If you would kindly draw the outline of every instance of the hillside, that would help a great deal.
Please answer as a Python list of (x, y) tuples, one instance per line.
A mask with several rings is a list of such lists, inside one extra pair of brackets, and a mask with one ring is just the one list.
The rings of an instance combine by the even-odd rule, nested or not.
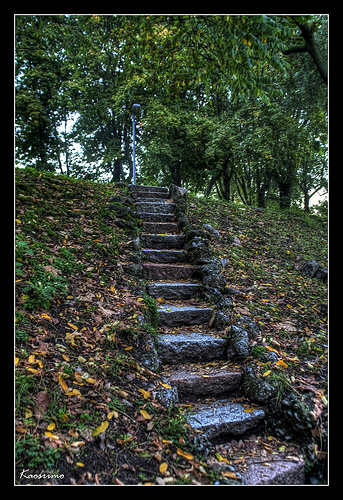
[[(157, 334), (155, 301), (145, 294), (144, 287), (124, 272), (125, 265), (134, 260), (131, 242), (135, 228), (118, 227), (113, 213), (106, 208), (106, 203), (117, 191), (113, 185), (86, 182), (27, 169), (16, 171), (16, 456), (17, 482), (21, 484), (155, 484), (156, 477), (163, 476), (166, 485), (169, 477), (174, 484), (214, 484), (220, 473), (210, 468), (193, 443), (191, 433), (179, 408), (167, 409), (154, 396), (163, 382), (162, 376), (149, 370), (140, 363), (140, 349), (149, 349), (144, 334)], [(252, 315), (262, 332), (253, 345), (254, 357), (249, 361), (258, 367), (262, 376), (275, 380), (279, 388), (279, 399), (295, 390), (312, 409), (319, 423), (306, 443), (309, 469), (325, 457), (326, 425), (327, 397), (327, 342), (326, 331), (327, 309), (326, 286), (316, 279), (302, 278), (298, 268), (303, 261), (314, 260), (326, 267), (327, 246), (325, 221), (319, 218), (279, 212), (257, 211), (252, 208), (190, 198), (190, 220), (197, 225), (208, 223), (218, 230), (221, 238), (211, 244), (218, 256), (226, 260), (224, 272), (237, 314)], [(285, 444), (279, 436), (268, 440), (270, 448), (286, 447), (290, 455), (301, 442), (301, 436)], [(284, 357), (284, 364), (274, 366), (261, 360), (271, 347)], [(49, 471), (64, 477), (20, 478), (26, 468), (32, 472)], [(148, 324), (139, 322), (140, 313), (150, 320)]]

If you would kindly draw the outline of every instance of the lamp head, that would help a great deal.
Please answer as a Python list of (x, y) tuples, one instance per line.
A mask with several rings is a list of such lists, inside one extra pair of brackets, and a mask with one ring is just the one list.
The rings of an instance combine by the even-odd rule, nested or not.
[(133, 104), (131, 108), (131, 112), (134, 113), (138, 112), (141, 106), (139, 105), (141, 104)]

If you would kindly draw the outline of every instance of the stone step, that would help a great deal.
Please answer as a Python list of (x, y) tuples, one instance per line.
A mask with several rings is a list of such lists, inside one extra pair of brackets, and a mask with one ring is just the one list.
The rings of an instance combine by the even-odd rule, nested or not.
[(183, 249), (184, 245), (184, 235), (158, 235), (154, 234), (154, 235), (142, 233), (141, 238), (141, 243), (143, 247), (150, 249)]
[[(206, 435), (208, 439), (218, 438), (227, 435), (240, 435), (253, 428), (264, 421), (265, 415), (264, 410), (254, 407), (245, 407), (238, 403), (234, 403), (227, 400), (219, 400), (209, 404), (205, 403), (197, 405), (187, 418), (188, 423), (195, 429), (202, 431)], [(255, 411), (244, 411), (253, 408)]]
[(174, 233), (179, 232), (178, 226), (177, 223), (173, 222), (143, 222), (142, 224), (144, 232), (146, 233), (153, 234)]
[(169, 378), (169, 385), (177, 387), (180, 397), (190, 395), (198, 397), (215, 396), (221, 395), (224, 393), (231, 392), (239, 387), (242, 379), (242, 372), (230, 370), (229, 368), (213, 370), (205, 370), (200, 366), (191, 366), (191, 368), (187, 370), (183, 369), (176, 369)]
[(175, 205), (174, 203), (162, 203), (161, 201), (157, 202), (143, 201), (145, 202), (137, 202), (136, 205), (137, 210), (139, 214), (143, 212), (155, 213), (159, 213), (163, 214), (167, 213), (171, 214), (174, 213)]
[(142, 257), (146, 260), (151, 262), (160, 263), (167, 263), (186, 262), (186, 252), (182, 250), (169, 250), (147, 249), (142, 249)]
[(219, 359), (225, 359), (226, 355), (227, 339), (198, 332), (191, 332), (193, 333), (169, 334), (160, 335), (158, 339), (158, 346), (162, 363), (175, 364), (186, 362), (194, 362), (209, 361)]
[(169, 189), (166, 187), (155, 186), (135, 185), (129, 185), (128, 187), (131, 192), (141, 191), (146, 192), (156, 192), (169, 193)]
[(139, 215), (142, 221), (159, 222), (173, 222), (175, 217), (174, 214), (158, 213), (140, 212), (140, 214)]
[(208, 307), (204, 308), (189, 306), (181, 306), (179, 307), (168, 304), (158, 306), (158, 312), (160, 325), (171, 326), (200, 325), (201, 324), (208, 323), (212, 317), (213, 313), (213, 309)]
[(131, 194), (132, 198), (138, 200), (142, 201), (145, 199), (150, 199), (146, 201), (155, 201), (155, 200), (159, 201), (163, 200), (168, 199), (169, 195), (168, 192), (150, 191), (133, 191)]
[[(151, 195), (150, 197), (142, 196), (146, 193), (140, 193), (138, 197), (136, 197), (136, 203), (142, 203), (140, 202), (149, 203), (169, 204), (173, 204), (173, 201), (169, 200), (166, 196), (164, 199), (160, 197), (153, 198)], [(163, 195), (164, 195), (164, 193), (160, 193)], [(155, 193), (151, 193), (149, 194), (153, 194)]]
[(201, 290), (201, 286), (196, 283), (177, 283), (152, 283), (148, 285), (148, 291), (149, 295), (156, 298), (160, 297), (167, 300), (180, 300), (194, 298), (199, 294)]
[(189, 279), (193, 277), (195, 267), (190, 265), (165, 264), (161, 263), (143, 263), (143, 278), (147, 279), (156, 280), (172, 280)]
[[(294, 457), (293, 461), (284, 457), (276, 455), (273, 455), (272, 465), (271, 463), (267, 468), (264, 463), (247, 463), (245, 472), (242, 473), (245, 485), (305, 485), (305, 461), (300, 457)], [(265, 460), (269, 463), (268, 459)]]

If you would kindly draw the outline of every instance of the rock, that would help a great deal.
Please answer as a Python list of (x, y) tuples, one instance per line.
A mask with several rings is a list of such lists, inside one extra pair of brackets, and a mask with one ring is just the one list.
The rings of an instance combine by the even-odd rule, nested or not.
[(208, 240), (205, 240), (199, 237), (195, 237), (193, 241), (187, 246), (187, 259), (191, 264), (200, 265), (205, 264), (209, 264), (213, 259), (214, 255), (212, 250), (208, 246)]
[(249, 341), (254, 339), (258, 336), (260, 332), (258, 327), (254, 321), (254, 320), (247, 316), (243, 315), (241, 316), (236, 318), (235, 321), (235, 326), (239, 327), (244, 329), (248, 334)]
[(328, 271), (322, 266), (319, 265), (315, 260), (311, 260), (304, 263), (300, 268), (301, 274), (306, 277), (315, 278), (319, 279), (325, 283), (327, 282), (328, 275)]
[(144, 337), (144, 341), (141, 346), (136, 346), (136, 351), (137, 359), (147, 368), (152, 371), (157, 371), (160, 366), (160, 360), (155, 346), (154, 339), (149, 333)]
[(239, 239), (234, 235), (233, 236), (233, 240), (232, 245), (237, 246), (242, 246), (242, 245)]
[(216, 317), (214, 323), (214, 327), (218, 329), (219, 330), (223, 330), (229, 327), (231, 320), (232, 319), (229, 314), (219, 310), (220, 311), (217, 311)]
[(259, 403), (259, 404), (266, 403), (273, 397), (275, 396), (277, 392), (275, 388), (269, 384), (266, 380), (261, 378), (257, 378), (252, 367), (245, 367), (243, 370), (243, 389), (245, 394), (251, 401)]
[(237, 326), (233, 325), (229, 331), (227, 335), (229, 340), (227, 351), (227, 359), (229, 360), (235, 357), (239, 356), (245, 357), (249, 356), (250, 352), (250, 348), (249, 337), (247, 331), (242, 329)]
[[(164, 406), (169, 408), (173, 406), (178, 403), (179, 400), (178, 395), (178, 390), (176, 386), (172, 387), (169, 389), (159, 385), (159, 387), (157, 393), (157, 398), (161, 403)], [(161, 379), (161, 383), (166, 384), (164, 385), (169, 385), (169, 381), (165, 378), (163, 376)]]
[(212, 235), (215, 240), (219, 240), (220, 238), (220, 234), (218, 230), (214, 229), (211, 225), (207, 224), (203, 224), (203, 226), (202, 227)]

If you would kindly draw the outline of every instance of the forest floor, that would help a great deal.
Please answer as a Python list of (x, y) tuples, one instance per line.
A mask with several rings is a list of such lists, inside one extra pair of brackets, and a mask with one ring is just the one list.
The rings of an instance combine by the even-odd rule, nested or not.
[[(142, 313), (147, 317), (154, 315), (154, 305), (143, 289), (124, 273), (124, 265), (131, 261), (130, 240), (124, 230), (117, 227), (113, 213), (107, 210), (106, 203), (115, 190), (113, 185), (92, 183), (27, 169), (16, 171), (16, 287), (15, 322), (16, 484), (214, 484), (222, 475), (209, 466), (211, 457), (228, 461), (214, 449), (208, 458), (202, 457), (193, 444), (192, 432), (179, 408), (167, 409), (156, 398), (157, 389), (162, 383), (161, 375), (146, 369), (135, 355), (135, 345), (143, 342), (147, 327), (136, 319)], [(326, 451), (321, 444), (326, 433), (327, 405), (327, 286), (315, 279), (303, 278), (297, 269), (302, 261), (313, 259), (326, 267), (327, 253), (327, 223), (319, 217), (268, 211), (259, 212), (250, 207), (212, 202), (207, 203), (191, 197), (190, 216), (195, 224), (209, 223), (221, 233), (220, 241), (211, 243), (219, 256), (228, 261), (224, 271), (229, 287), (241, 293), (234, 296), (235, 314), (252, 315), (262, 332), (252, 349), (261, 375), (278, 381), (281, 398), (285, 391), (294, 390), (310, 403), (318, 423), (313, 432), (313, 461), (323, 461)], [(253, 446), (269, 453), (281, 449), (290, 455), (298, 445), (295, 441), (285, 443), (271, 436), (265, 438), (255, 437), (232, 445), (230, 458), (240, 464), (243, 447)], [(274, 348), (285, 363), (277, 366), (257, 361), (259, 355)], [(239, 239), (241, 246), (232, 245), (232, 235)]]

